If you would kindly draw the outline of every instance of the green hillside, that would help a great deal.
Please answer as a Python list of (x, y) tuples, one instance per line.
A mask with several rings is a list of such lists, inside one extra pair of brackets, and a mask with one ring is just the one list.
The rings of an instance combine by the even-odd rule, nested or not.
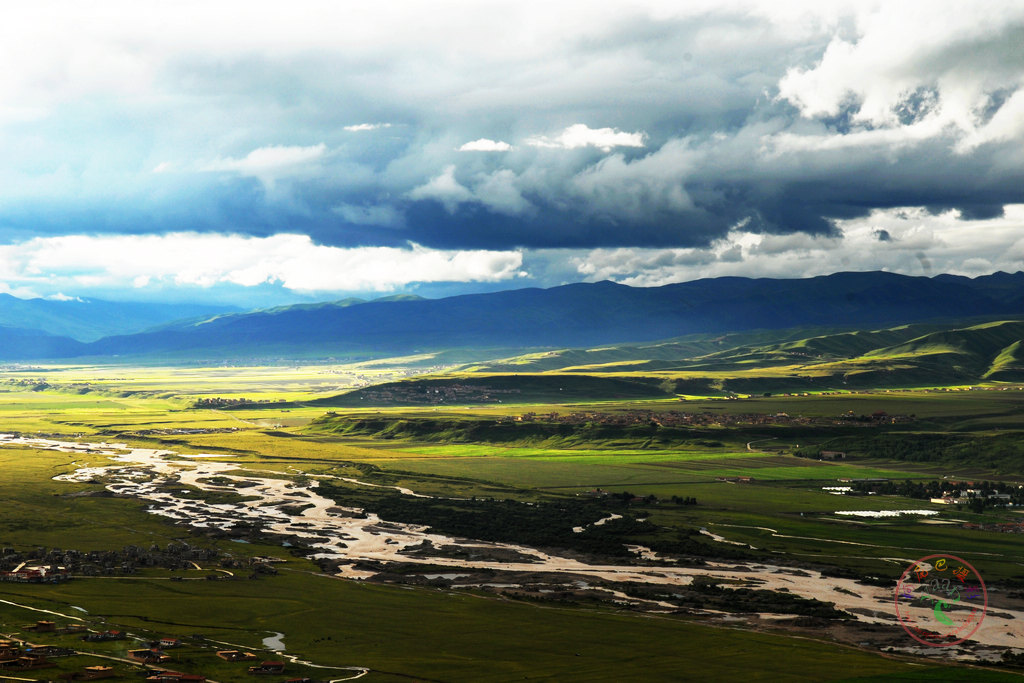
[[(859, 331), (849, 331), (839, 328), (796, 328), (788, 330), (766, 330), (725, 334), (697, 334), (653, 343), (612, 345), (586, 349), (560, 349), (531, 353), (479, 363), (461, 368), (466, 371), (493, 373), (508, 372), (541, 372), (579, 368), (591, 372), (615, 372), (645, 369), (667, 369), (692, 366), (708, 359), (728, 359), (734, 363), (745, 352), (755, 354), (767, 345), (804, 344), (815, 338), (822, 339), (847, 335), (864, 335)], [(924, 330), (941, 329), (940, 325), (903, 326), (920, 331), (900, 339), (923, 334)], [(879, 344), (873, 344), (867, 348), (876, 348)]]
[(725, 335), (697, 335), (650, 344), (604, 346), (588, 349), (558, 349), (469, 364), (439, 374), (369, 387), (315, 401), (314, 405), (332, 407), (484, 404), (562, 403), (630, 399), (663, 399), (681, 395), (702, 396), (948, 386), (1024, 380), (1024, 320), (1005, 320), (952, 326), (916, 324), (873, 330), (825, 330), (804, 328)]
[(1024, 337), (1024, 321), (998, 321), (985, 323), (958, 329), (949, 329), (928, 334), (915, 338), (901, 344), (874, 350), (863, 355), (870, 356), (898, 355), (902, 354), (925, 355), (951, 353), (978, 360), (992, 353), (995, 348), (1000, 350)]
[(988, 371), (985, 375), (985, 379), (993, 381), (1005, 381), (1016, 382), (1024, 380), (1024, 347), (1019, 339), (1002, 350), (993, 361)]
[[(867, 362), (895, 358), (919, 358), (942, 354), (955, 354), (961, 357), (958, 362), (987, 368), (1005, 348), (1024, 337), (1024, 322), (1003, 320), (958, 326), (948, 324), (911, 324), (876, 330), (797, 329), (725, 335), (695, 335), (652, 344), (607, 346), (589, 349), (565, 349), (535, 353), (473, 365), (462, 369), (477, 372), (536, 372), (577, 370), (591, 372), (617, 372), (644, 369), (694, 369), (721, 370), (753, 365), (769, 365), (802, 364), (857, 359)], [(1012, 365), (1015, 351), (1000, 362)]]
[[(736, 370), (744, 363), (784, 366), (787, 371), (781, 375), (806, 380), (800, 383), (838, 388), (842, 386), (864, 387), (928, 386), (996, 381), (1017, 381), (1024, 377), (1021, 342), (1024, 337), (1024, 321), (993, 322), (936, 330), (933, 326), (909, 325), (891, 329), (828, 335), (752, 349), (735, 349), (695, 360), (705, 369)], [(740, 372), (732, 384), (735, 389), (744, 379)]]

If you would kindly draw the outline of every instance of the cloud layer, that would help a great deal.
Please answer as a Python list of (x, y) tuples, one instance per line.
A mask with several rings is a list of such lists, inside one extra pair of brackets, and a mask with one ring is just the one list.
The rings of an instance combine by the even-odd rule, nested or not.
[(1019, 271), (1024, 263), (1024, 205), (1010, 205), (1003, 217), (976, 221), (965, 231), (961, 217), (955, 209), (935, 216), (924, 209), (875, 210), (869, 217), (839, 221), (833, 235), (753, 233), (740, 227), (729, 232), (724, 238), (705, 248), (669, 249), (602, 248), (574, 254), (565, 259), (581, 278), (589, 281), (610, 280), (634, 286), (655, 286), (709, 277), (746, 276), (787, 278), (813, 276), (843, 271), (883, 270), (925, 276), (949, 273), (973, 277), (999, 271)]
[(102, 291), (106, 289), (156, 289), (172, 286), (209, 288), (226, 285), (253, 287), (269, 284), (299, 293), (347, 291), (386, 292), (414, 283), (453, 282), (497, 282), (518, 277), (523, 254), (513, 251), (442, 251), (410, 244), (403, 248), (385, 247), (342, 248), (316, 245), (305, 235), (281, 234), (266, 238), (188, 233), (160, 235), (72, 236), (37, 238), (21, 243), (0, 247), (0, 281), (16, 285), (16, 292), (33, 293), (36, 289), (56, 287), (64, 291)]
[[(399, 0), (380, 8), (316, 0), (281, 3), (103, 3), (102, 7), (53, 1), (9, 8), (0, 31), (0, 56), (19, 67), (0, 74), (0, 240), (12, 258), (44, 240), (153, 235), (156, 242), (253, 238), (249, 246), (283, 240), (322, 272), (321, 256), (359, 272), (345, 254), (362, 254), (386, 271), (379, 254), (444, 260), (448, 281), (488, 280), (447, 258), (455, 253), (521, 255), (534, 284), (556, 284), (567, 278), (606, 276), (651, 283), (689, 273), (787, 274), (782, 264), (805, 273), (805, 258), (837, 268), (919, 269), (905, 215), (950, 247), (928, 261), (935, 270), (1011, 267), (1021, 218), (1007, 208), (1024, 200), (1024, 4), (986, 0), (965, 11), (954, 1), (789, 3), (746, 1), (567, 3), (421, 3)], [(404, 285), (367, 272), (361, 277), (310, 280), (333, 289)], [(306, 289), (301, 273), (281, 270), (270, 279), (285, 288)], [(121, 266), (87, 250), (96, 278)], [(249, 270), (239, 264), (206, 270), (214, 280)], [(518, 273), (511, 261), (495, 261), (485, 272)], [(555, 253), (579, 260), (580, 270), (545, 258)], [(271, 268), (253, 265), (252, 281), (265, 282)], [(422, 282), (438, 281), (425, 265)], [(287, 240), (307, 237), (302, 250)]]

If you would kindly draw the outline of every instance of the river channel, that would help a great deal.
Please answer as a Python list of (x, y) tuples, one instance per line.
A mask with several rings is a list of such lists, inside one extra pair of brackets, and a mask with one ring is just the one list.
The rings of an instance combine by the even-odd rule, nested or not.
[[(377, 572), (353, 566), (360, 561), (417, 563), (463, 570), (491, 570), (535, 575), (539, 572), (565, 575), (568, 582), (592, 580), (686, 586), (699, 575), (769, 590), (779, 590), (832, 603), (866, 623), (896, 624), (892, 589), (865, 586), (849, 579), (827, 577), (816, 571), (754, 562), (740, 566), (712, 561), (701, 567), (683, 567), (664, 562), (650, 563), (656, 557), (647, 549), (636, 547), (637, 564), (605, 564), (558, 556), (525, 546), (455, 538), (431, 532), (427, 527), (384, 520), (359, 508), (345, 506), (319, 494), (317, 478), (304, 474), (304, 484), (238, 465), (224, 455), (182, 455), (166, 450), (130, 447), (124, 444), (75, 442), (0, 434), (0, 444), (109, 457), (109, 466), (85, 467), (54, 478), (60, 481), (102, 483), (109, 492), (146, 502), (148, 512), (197, 528), (229, 529), (242, 523), (267, 533), (297, 539), (317, 553), (311, 557), (339, 561), (339, 577), (358, 580), (374, 577)], [(1024, 647), (1024, 612), (1002, 609), (988, 615), (972, 639), (977, 646)], [(211, 503), (189, 496), (185, 485), (205, 491), (239, 494), (249, 499), (241, 503)], [(491, 556), (502, 559), (467, 559), (422, 551), (429, 547), (477, 550), (480, 558)], [(407, 489), (396, 489), (405, 495), (421, 495)], [(349, 483), (378, 486), (348, 478)], [(626, 604), (629, 596), (619, 595)]]

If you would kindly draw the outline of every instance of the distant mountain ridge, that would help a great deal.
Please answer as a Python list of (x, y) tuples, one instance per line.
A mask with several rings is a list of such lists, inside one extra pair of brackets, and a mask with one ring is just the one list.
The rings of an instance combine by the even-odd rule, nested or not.
[(734, 277), (707, 279), (652, 288), (635, 288), (608, 282), (572, 284), (548, 289), (523, 289), (444, 298), (310, 305), (220, 316), (206, 321), (164, 326), (160, 331), (108, 338), (90, 345), (89, 353), (97, 355), (198, 352), (281, 353), (297, 352), (402, 354), (459, 347), (506, 348), (580, 347), (659, 340), (697, 333), (716, 333), (812, 326), (860, 326), (894, 324), (940, 318), (1024, 314), (1024, 273), (991, 275), (972, 279), (958, 276), (914, 277), (882, 272), (844, 273), (805, 279), (753, 279)]
[(61, 299), (22, 299), (5, 293), (0, 295), (0, 327), (19, 328), (24, 332), (31, 330), (58, 337), (68, 337), (77, 341), (90, 342), (112, 335), (138, 332), (173, 320), (207, 318), (215, 314), (239, 312), (238, 307), (195, 304), (184, 304), (117, 302), (94, 299), (69, 298)]
[(37, 360), (51, 358), (68, 358), (80, 356), (86, 347), (83, 343), (65, 336), (52, 335), (42, 331), (8, 326), (0, 326), (0, 359), (9, 361), (16, 360)]
[[(580, 348), (670, 339), (692, 334), (721, 334), (802, 327), (871, 327), (931, 320), (1024, 315), (1024, 273), (998, 273), (973, 279), (959, 276), (914, 277), (883, 272), (861, 272), (797, 279), (712, 278), (652, 288), (637, 288), (606, 282), (573, 284), (547, 289), (534, 288), (458, 296), (435, 300), (401, 297), (366, 302), (347, 300), (330, 303), (289, 306), (244, 313), (228, 313), (160, 325), (147, 331), (111, 336), (82, 346), (73, 356), (144, 356), (195, 357), (397, 355), (456, 348), (507, 349)], [(1016, 355), (1011, 350), (1009, 364), (1016, 366)]]

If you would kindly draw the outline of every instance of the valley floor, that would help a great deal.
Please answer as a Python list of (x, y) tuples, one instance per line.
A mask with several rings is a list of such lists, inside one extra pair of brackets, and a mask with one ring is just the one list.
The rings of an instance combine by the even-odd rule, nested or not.
[[(900, 495), (852, 495), (838, 479), (931, 482), (968, 476), (1014, 487), (1021, 473), (953, 463), (859, 457), (831, 462), (793, 455), (797, 443), (823, 442), (820, 434), (758, 426), (705, 427), (686, 444), (592, 443), (442, 443), (367, 434), (344, 435), (309, 427), (322, 408), (189, 409), (185, 401), (152, 397), (81, 398), (46, 391), (0, 394), (0, 415), (11, 427), (0, 443), (0, 572), (45, 566), (62, 580), (56, 583), (0, 582), (0, 637), (64, 647), (83, 654), (50, 658), (47, 676), (78, 671), (106, 656), (121, 676), (141, 668), (128, 653), (165, 637), (182, 640), (157, 667), (198, 673), (216, 681), (246, 680), (246, 664), (216, 656), (226, 648), (253, 652), (258, 661), (284, 660), (288, 676), (325, 680), (509, 680), (513, 678), (695, 680), (1020, 680), (1009, 665), (1024, 652), (1024, 575), (1018, 535), (1005, 526), (1023, 517), (1012, 508), (964, 509)], [(918, 644), (901, 626), (894, 602), (896, 581), (917, 559), (940, 552), (966, 558), (985, 579), (987, 606), (981, 625), (969, 638), (949, 648)], [(997, 420), (1002, 403), (934, 404), (928, 430), (943, 420)], [(392, 409), (379, 415), (403, 422), (437, 415), (433, 410)], [(81, 632), (124, 631), (127, 639), (85, 643)], [(806, 415), (832, 411), (826, 398), (806, 400)], [(447, 419), (479, 420), (488, 410), (451, 411)], [(911, 607), (922, 624), (934, 604), (922, 599)], [(25, 630), (39, 620), (56, 622), (53, 632)], [(894, 415), (901, 397), (877, 398)], [(503, 411), (541, 413), (542, 407), (526, 406)], [(13, 677), (45, 681), (29, 669)]]

